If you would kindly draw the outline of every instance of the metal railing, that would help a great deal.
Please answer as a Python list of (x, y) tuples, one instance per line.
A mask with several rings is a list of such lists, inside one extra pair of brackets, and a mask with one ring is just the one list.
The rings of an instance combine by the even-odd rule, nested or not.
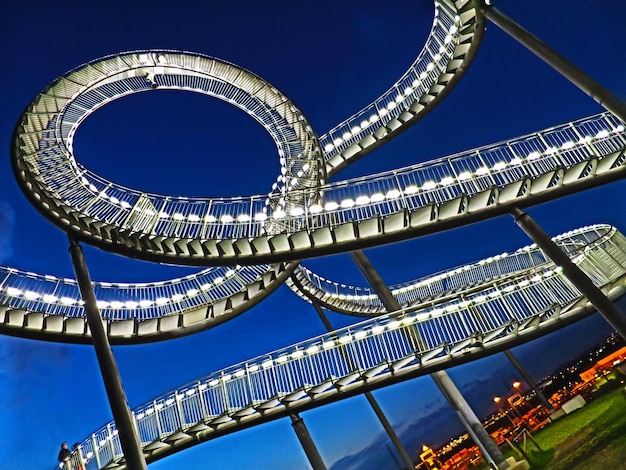
[(425, 46), (406, 72), (385, 92), (373, 102), (337, 125), (319, 138), (325, 153), (324, 160), (328, 162), (335, 154), (345, 152), (351, 145), (360, 143), (364, 138), (402, 114), (414, 103), (419, 101), (421, 97), (428, 93), (450, 61), (458, 40), (458, 31), (460, 20), (457, 11), (449, 6), (444, 2), (435, 1), (435, 18)]
[[(48, 212), (66, 224), (76, 217), (92, 220), (93, 227), (124, 230), (180, 239), (235, 239), (309, 228), (308, 218), (319, 199), (320, 183), (324, 183), (325, 171), (321, 162), (346, 149), (377, 129), (382, 129), (427, 94), (442, 75), (453, 76), (457, 69), (446, 70), (459, 41), (460, 18), (453, 3), (436, 0), (434, 22), (425, 46), (407, 72), (386, 92), (374, 102), (325, 134), (325, 156), (321, 152), (310, 125), (287, 98), (262, 79), (227, 62), (206, 56), (167, 50), (140, 51), (107, 57), (76, 68), (56, 80), (39, 95), (24, 114), (18, 128), (18, 175), (27, 191)], [(115, 184), (85, 168), (73, 158), (73, 137), (80, 123), (90, 114), (107, 102), (133, 93), (147, 91), (155, 88), (168, 88), (197, 91), (224, 99), (245, 110), (261, 123), (276, 141), (282, 171), (268, 196), (229, 198), (190, 198), (146, 193)]]
[(310, 231), (323, 227), (334, 227), (350, 222), (356, 222), (451, 201), (463, 195), (471, 196), (493, 187), (503, 188), (512, 183), (606, 156), (626, 148), (626, 136), (623, 123), (611, 114), (606, 112), (524, 136), (393, 171), (338, 182), (311, 189), (290, 191), (290, 199), (298, 201), (309, 201), (309, 205), (292, 204), (287, 211), (285, 196), (280, 194), (234, 198), (185, 198), (148, 194), (120, 187), (90, 173), (80, 185), (59, 176), (66, 191), (58, 194), (70, 205), (98, 220), (132, 231), (141, 230), (160, 236), (178, 239), (235, 239), (257, 237), (278, 232)]
[[(268, 265), (255, 265), (253, 266), (219, 267), (211, 268), (183, 277), (165, 281), (140, 283), (94, 282), (94, 289), (101, 315), (108, 320), (122, 320), (131, 318), (142, 320), (179, 313), (216, 303), (227, 297), (242, 291), (270, 269)], [(74, 279), (60, 278), (49, 275), (43, 275), (0, 266), (0, 306), (7, 308), (38, 312), (70, 318), (86, 316), (77, 283)]]
[[(518, 340), (526, 328), (535, 328), (554, 317), (567, 315), (569, 306), (581, 299), (580, 293), (554, 265), (545, 265), (541, 268), (523, 271), (499, 284), (487, 284), (468, 294), (426, 306), (419, 306), (379, 317), (272, 352), (214, 373), (158, 397), (138, 407), (133, 411), (143, 446), (151, 445), (147, 453), (185, 439), (198, 432), (205, 438), (219, 424), (222, 430), (229, 425), (236, 429), (238, 421), (246, 417), (247, 426), (255, 413), (258, 418), (267, 410), (284, 407), (287, 401), (293, 409), (299, 399), (307, 403), (330, 393), (340, 393), (343, 387), (350, 385), (351, 390), (369, 380), (393, 376), (395, 381), (407, 370), (414, 376), (416, 370), (431, 365), (434, 360), (441, 369), (458, 354), (468, 355), (496, 343)], [(591, 228), (588, 245), (573, 259), (598, 287), (609, 286), (626, 275), (626, 239), (613, 228), (609, 230)], [(99, 468), (122, 455), (114, 423), (108, 423), (79, 444), (88, 469)], [(167, 437), (180, 432), (180, 438), (167, 443)]]
[[(389, 289), (394, 297), (403, 308), (427, 301), (440, 301), (443, 297), (451, 295), (460, 296), (464, 291), (471, 290), (475, 286), (489, 282), (501, 282), (504, 278), (517, 275), (521, 270), (540, 269), (553, 262), (533, 243), (512, 253), (504, 253), (470, 264), (442, 271), (417, 279), (390, 286)], [(295, 280), (289, 280), (288, 285), (295, 293), (308, 302), (315, 301), (334, 311), (355, 315), (379, 315), (387, 311), (374, 290), (368, 286), (356, 286), (328, 279), (318, 275), (305, 267), (300, 266), (292, 276)], [(612, 229), (607, 225), (596, 225), (556, 237), (554, 241), (572, 257), (596, 239), (603, 236)]]

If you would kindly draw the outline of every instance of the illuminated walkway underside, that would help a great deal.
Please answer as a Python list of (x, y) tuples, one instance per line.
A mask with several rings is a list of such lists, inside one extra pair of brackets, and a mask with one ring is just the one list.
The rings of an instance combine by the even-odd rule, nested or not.
[[(275, 87), (245, 69), (212, 57), (177, 51), (155, 50), (124, 53), (89, 62), (60, 77), (37, 96), (22, 115), (15, 132), (12, 161), (19, 185), (35, 207), (58, 227), (81, 240), (104, 249), (135, 258), (168, 263), (203, 266), (274, 263), (389, 242), (391, 220), (405, 210), (392, 201), (378, 201), (371, 191), (369, 203), (353, 202), (364, 211), (343, 207), (334, 199), (338, 186), (324, 187), (325, 181), (345, 166), (399, 134), (432, 109), (460, 79), (474, 57), (484, 30), (484, 19), (468, 1), (458, 11), (454, 1), (435, 1), (435, 21), (423, 50), (405, 74), (380, 97), (318, 139), (304, 115)], [(166, 89), (193, 91), (227, 101), (254, 117), (267, 131), (276, 143), (282, 172), (267, 195), (230, 198), (194, 198), (145, 193), (118, 185), (83, 167), (73, 152), (73, 138), (81, 122), (106, 103), (135, 93), (156, 92)], [(417, 180), (416, 194), (408, 199), (429, 198), (430, 190)], [(371, 215), (380, 206), (389, 206), (378, 220)], [(402, 238), (416, 236), (409, 229)], [(388, 225), (374, 231), (376, 223)]]
[[(513, 205), (521, 206), (550, 199), (624, 176), (626, 137), (623, 124), (608, 112), (593, 116), (518, 138), (399, 170), (325, 186), (325, 207), (313, 208), (317, 222), (324, 227), (315, 230), (274, 236), (286, 240), (299, 234), (306, 238), (326, 235), (325, 243), (340, 243), (339, 233), (353, 240), (403, 237), (438, 230), (506, 211)], [(289, 286), (301, 288), (303, 296), (316, 298), (328, 308), (352, 314), (376, 315), (384, 311), (373, 292), (367, 291), (364, 298), (355, 294), (363, 288), (345, 288), (333, 298), (332, 289), (338, 288), (293, 263), (212, 268), (186, 278), (157, 283), (137, 284), (96, 283), (96, 293), (113, 344), (153, 341), (180, 336), (206, 329), (250, 308), (265, 297), (293, 273)], [(0, 331), (7, 334), (70, 342), (90, 342), (89, 334), (75, 281), (21, 272), (11, 268), (0, 268)], [(402, 285), (391, 288), (403, 307), (423, 298), (424, 292)]]
[[(190, 243), (211, 246), (220, 239), (237, 246), (252, 233), (260, 234), (260, 243), (268, 243), (271, 234), (281, 234), (294, 225), (293, 214), (315, 209), (323, 182), (330, 175), (400, 133), (433, 108), (457, 82), (474, 57), (484, 30), (484, 19), (474, 10), (472, 2), (453, 2), (435, 1), (435, 19), (425, 46), (409, 69), (379, 98), (317, 139), (301, 112), (275, 87), (248, 71), (221, 60), (197, 54), (165, 50), (140, 51), (107, 57), (85, 64), (59, 78), (36, 97), (20, 119), (13, 143), (13, 165), (19, 184), (36, 207), (63, 230), (100, 247), (139, 258), (182, 264), (221, 264), (218, 258), (189, 256)], [(129, 94), (165, 89), (194, 91), (225, 100), (247, 112), (270, 133), (278, 149), (281, 172), (268, 195), (251, 198), (191, 198), (148, 194), (117, 185), (83, 167), (73, 156), (73, 139), (78, 126), (87, 116), (106, 103)], [(96, 283), (96, 297), (112, 344), (120, 344), (162, 340), (206, 329), (248, 309), (277, 288), (295, 270), (296, 262), (256, 265), (261, 259), (252, 255), (246, 263), (231, 263), (231, 268), (211, 268), (193, 276), (164, 282), (134, 284)], [(69, 342), (91, 342), (77, 286), (73, 280), (22, 272), (11, 268), (0, 268), (0, 331), (7, 334)]]
[[(147, 459), (152, 461), (207, 440), (280, 417), (438, 370), (506, 349), (570, 323), (594, 310), (554, 264), (553, 265), (534, 244), (509, 254), (504, 254), (416, 281), (405, 285), (407, 296), (403, 303), (414, 305), (401, 311), (377, 317), (344, 329), (299, 343), (214, 373), (156, 398), (133, 411)], [(572, 231), (554, 239), (583, 271), (612, 299), (624, 294), (626, 280), (626, 239), (614, 228), (607, 225), (597, 225)], [(80, 444), (88, 468), (122, 468), (121, 453), (114, 423), (108, 423)], [(350, 311), (348, 306), (376, 304), (362, 295), (358, 301), (345, 295), (340, 310)]]

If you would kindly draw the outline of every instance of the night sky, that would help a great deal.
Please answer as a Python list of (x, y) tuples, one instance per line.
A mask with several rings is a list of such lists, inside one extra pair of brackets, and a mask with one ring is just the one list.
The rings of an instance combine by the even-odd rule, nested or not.
[[(178, 49), (211, 55), (245, 67), (272, 83), (298, 105), (320, 135), (376, 98), (400, 76), (419, 53), (432, 23), (433, 5), (427, 1), (348, 2), (278, 1), (257, 2), (75, 1), (0, 1), (0, 50), (3, 60), (0, 77), (0, 264), (59, 277), (74, 277), (65, 235), (36, 212), (19, 190), (10, 167), (10, 140), (19, 115), (37, 93), (57, 77), (83, 63), (116, 52), (152, 48)], [(235, 108), (206, 96), (164, 90), (136, 95), (113, 102), (89, 117), (76, 133), (76, 159), (108, 179), (138, 189), (175, 195), (230, 196), (267, 193), (280, 168), (272, 140), (254, 120)], [(490, 23), (474, 63), (447, 99), (411, 129), (338, 175), (341, 179), (389, 170), (521, 135), (603, 111), (599, 105)], [(0, 336), (0, 432), (4, 440), (0, 453), (2, 469), (52, 469), (61, 441), (78, 442), (112, 419), (93, 348)], [(176, 387), (227, 366), (325, 332), (313, 309), (283, 285), (264, 302), (225, 324), (190, 337), (146, 345), (113, 348), (130, 405), (134, 407)], [(530, 30), (622, 99), (626, 99), (626, 31), (623, 26), (626, 9), (624, 0), (534, 1), (493, 0), (495, 6)], [(467, 227), (365, 251), (386, 282), (394, 284), (530, 244), (508, 215)], [(309, 466), (287, 418), (211, 441), (149, 466), (156, 470), (188, 468), (241, 469), (303, 469)], [(365, 468), (376, 460), (378, 468), (397, 468), (382, 429), (363, 397), (356, 397), (302, 414), (329, 468)], [(424, 376), (373, 393), (411, 453), (424, 443), (432, 444), (462, 429), (429, 378)], [(626, 184), (621, 181), (531, 208), (527, 210), (551, 236), (593, 223), (611, 223), (626, 233)], [(575, 325), (513, 350), (537, 380), (608, 335), (611, 329), (597, 314)], [(480, 417), (493, 411), (492, 396), (506, 394), (517, 374), (501, 353), (448, 371)], [(193, 273), (194, 269), (139, 262), (83, 246), (93, 280), (122, 282), (161, 280)], [(304, 265), (333, 280), (366, 285), (348, 254), (309, 260)], [(354, 323), (357, 318), (328, 314), (335, 327)]]

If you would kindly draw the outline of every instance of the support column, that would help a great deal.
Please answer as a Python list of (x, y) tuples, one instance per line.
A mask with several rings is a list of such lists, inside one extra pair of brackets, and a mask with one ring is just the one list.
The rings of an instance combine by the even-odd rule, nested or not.
[[(476, 415), (453, 382), (445, 371), (439, 371), (431, 374), (431, 377), (459, 418), (468, 432), (480, 449), (484, 456), (491, 466), (498, 469), (507, 469), (509, 466), (497, 445), (489, 435)], [(370, 285), (378, 295), (386, 309), (391, 312), (400, 310), (401, 307), (390, 291), (378, 273), (361, 250), (350, 252), (351, 257)], [(422, 338), (418, 338), (419, 344), (423, 344)]]
[(74, 450), (77, 452), (78, 463), (81, 469), (86, 469), (86, 464), (83, 453), (82, 452), (82, 448), (79, 446), (73, 449)]
[(305, 424), (302, 418), (297, 414), (291, 414), (290, 416), (294, 430), (313, 469), (314, 470), (326, 470), (327, 468)]
[(69, 250), (84, 306), (87, 320), (104, 384), (126, 462), (126, 466), (134, 470), (146, 470), (147, 466), (141, 447), (137, 429), (129, 408), (115, 359), (100, 315), (87, 266), (82, 249), (77, 240), (70, 235), (69, 238), (70, 246)]
[(598, 287), (594, 285), (590, 278), (574, 263), (528, 214), (515, 207), (512, 211), (515, 222), (552, 261), (563, 269), (563, 273), (617, 332), (622, 338), (626, 339), (626, 317)]
[(606, 109), (619, 117), (622, 121), (626, 121), (626, 104), (618, 98), (579, 68), (558, 53), (497, 9), (492, 6), (488, 5), (488, 1), (478, 1), (479, 8), (488, 19), (540, 58)]
[[(415, 464), (401, 442), (395, 431), (381, 409), (372, 393), (367, 390), (364, 394), (378, 419), (387, 433), (391, 441), (407, 469), (413, 469)], [(324, 324), (328, 332), (332, 333), (334, 329), (321, 308), (315, 301), (313, 305), (320, 318)], [(345, 354), (345, 359), (348, 363), (349, 367), (352, 367), (351, 361), (347, 354)]]
[(541, 391), (536, 383), (530, 375), (525, 369), (515, 356), (510, 350), (505, 350), (504, 353), (506, 356), (518, 371), (529, 386), (533, 389), (541, 404), (544, 407), (552, 413), (554, 409), (545, 396)]
[(474, 441), (480, 449), (483, 455), (492, 468), (502, 469), (506, 469), (510, 468), (498, 446), (487, 432), (484, 427), (449, 376), (446, 371), (436, 371), (431, 374), (431, 377), (459, 418)]

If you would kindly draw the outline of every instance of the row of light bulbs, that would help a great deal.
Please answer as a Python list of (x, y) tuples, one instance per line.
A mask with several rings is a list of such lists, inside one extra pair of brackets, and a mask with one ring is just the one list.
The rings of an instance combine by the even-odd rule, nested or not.
[[(281, 354), (274, 358), (267, 358), (261, 362), (247, 365), (237, 370), (220, 375), (198, 385), (198, 390), (203, 391), (210, 387), (215, 387), (222, 383), (243, 377), (248, 373), (254, 373), (262, 370), (266, 370), (276, 365), (284, 364), (290, 360), (299, 359), (307, 355), (315, 355), (321, 352), (365, 338), (370, 334), (373, 336), (421, 321), (427, 320), (442, 315), (449, 314), (468, 307), (473, 304), (479, 304), (494, 298), (502, 296), (503, 292), (509, 293), (563, 272), (559, 266), (536, 274), (531, 279), (523, 279), (515, 283), (511, 283), (500, 290), (496, 288), (486, 293), (441, 307), (434, 308), (428, 311), (412, 315), (407, 314), (401, 318), (395, 318), (385, 323), (379, 323), (368, 329), (364, 328), (356, 331), (343, 334), (337, 338), (328, 338), (317, 344), (313, 344), (303, 349), (298, 349), (290, 353)], [(173, 404), (175, 400), (181, 400), (186, 396), (190, 396), (196, 393), (196, 388), (189, 388), (181, 392), (177, 392), (164, 402), (167, 406)]]
[[(184, 293), (176, 293), (168, 297), (159, 297), (153, 301), (145, 299), (137, 301), (133, 300), (123, 301), (112, 300), (112, 301), (97, 300), (97, 306), (102, 309), (124, 309), (133, 310), (139, 308), (148, 308), (154, 306), (162, 306), (167, 304), (180, 302), (188, 298), (192, 298), (196, 296), (201, 292), (207, 291), (222, 284), (226, 280), (236, 275), (236, 269), (228, 269), (223, 276), (216, 277), (210, 282), (205, 283), (198, 287), (189, 289)], [(0, 287), (0, 291), (3, 289), (7, 296), (15, 298), (23, 298), (30, 301), (42, 301), (49, 304), (60, 304), (64, 306), (83, 306), (84, 302), (80, 299), (64, 296), (59, 297), (53, 294), (41, 294), (35, 291), (9, 286), (4, 288)]]
[[(454, 19), (455, 23), (448, 28), (448, 33), (444, 39), (444, 45), (439, 46), (438, 53), (434, 55), (423, 71), (419, 73), (418, 78), (413, 81), (412, 84), (404, 89), (404, 95), (400, 93), (385, 106), (379, 108), (367, 118), (361, 118), (361, 123), (356, 123), (353, 118), (347, 120), (323, 136), (320, 141), (328, 141), (324, 146), (324, 151), (329, 152), (340, 147), (343, 143), (356, 136), (360, 136), (364, 130), (368, 128), (380, 119), (384, 117), (399, 104), (406, 100), (422, 83), (428, 76), (437, 66), (442, 57), (446, 52), (446, 46), (452, 42), (453, 36), (458, 30), (458, 24), (461, 18), (457, 15)], [(436, 7), (434, 23), (436, 23), (439, 10)], [(376, 101), (386, 101), (387, 96), (383, 96)], [(342, 133), (341, 128), (347, 129)], [(333, 138), (332, 135), (341, 135)], [(417, 64), (412, 67), (416, 69)]]
[[(472, 172), (468, 170), (460, 172), (455, 178), (451, 176), (443, 176), (439, 181), (427, 180), (421, 186), (421, 191), (431, 191), (439, 187), (449, 186), (458, 182), (465, 182), (476, 176), (481, 177), (504, 170), (508, 166), (517, 166), (522, 164), (524, 160), (531, 162), (544, 156), (548, 156), (583, 145), (589, 144), (594, 139), (598, 140), (607, 138), (612, 133), (624, 133), (624, 125), (619, 125), (611, 130), (605, 129), (599, 130), (594, 137), (588, 136), (580, 139), (578, 143), (571, 141), (564, 142), (560, 147), (549, 147), (543, 152), (533, 151), (525, 157), (514, 156), (508, 163), (501, 161), (494, 163), (491, 167), (483, 166), (476, 169)], [(203, 218), (196, 214), (185, 215), (179, 212), (172, 214), (162, 211), (158, 213), (160, 218), (170, 218), (181, 222), (185, 220), (191, 222), (198, 223), (203, 220), (208, 223), (244, 223), (252, 221), (263, 222), (269, 218), (279, 220), (289, 216), (298, 217), (303, 215), (307, 212), (304, 207), (297, 206), (289, 209), (289, 214), (283, 209), (275, 209), (270, 217), (266, 212), (258, 212), (254, 215), (242, 214), (235, 216), (228, 214), (223, 214), (219, 218), (214, 215), (208, 214)], [(313, 204), (308, 207), (308, 212), (314, 214), (339, 210), (350, 209), (354, 207), (394, 200), (402, 196), (412, 196), (419, 192), (420, 188), (415, 184), (409, 184), (402, 190), (393, 188), (385, 193), (379, 192), (369, 195), (364, 194), (354, 198), (345, 198), (339, 202), (329, 201), (324, 204)], [(131, 207), (127, 202), (121, 200), (120, 204), (127, 209)], [(116, 198), (108, 197), (112, 201)], [(153, 214), (157, 213), (149, 210)]]
[[(392, 295), (399, 295), (432, 284), (461, 273), (472, 270), (476, 267), (506, 258), (509, 254), (505, 252), (479, 261), (473, 264), (466, 265), (413, 281), (397, 288), (391, 288)], [(374, 300), (378, 299), (378, 295), (374, 294), (346, 294), (335, 292), (324, 291), (326, 296), (340, 300), (357, 301)], [(330, 280), (316, 274), (305, 268), (301, 268), (320, 281), (325, 283), (335, 288), (350, 289), (354, 291), (361, 290), (371, 290), (368, 288), (356, 287)], [(307, 285), (302, 286), (308, 291), (314, 293), (314, 290)]]

